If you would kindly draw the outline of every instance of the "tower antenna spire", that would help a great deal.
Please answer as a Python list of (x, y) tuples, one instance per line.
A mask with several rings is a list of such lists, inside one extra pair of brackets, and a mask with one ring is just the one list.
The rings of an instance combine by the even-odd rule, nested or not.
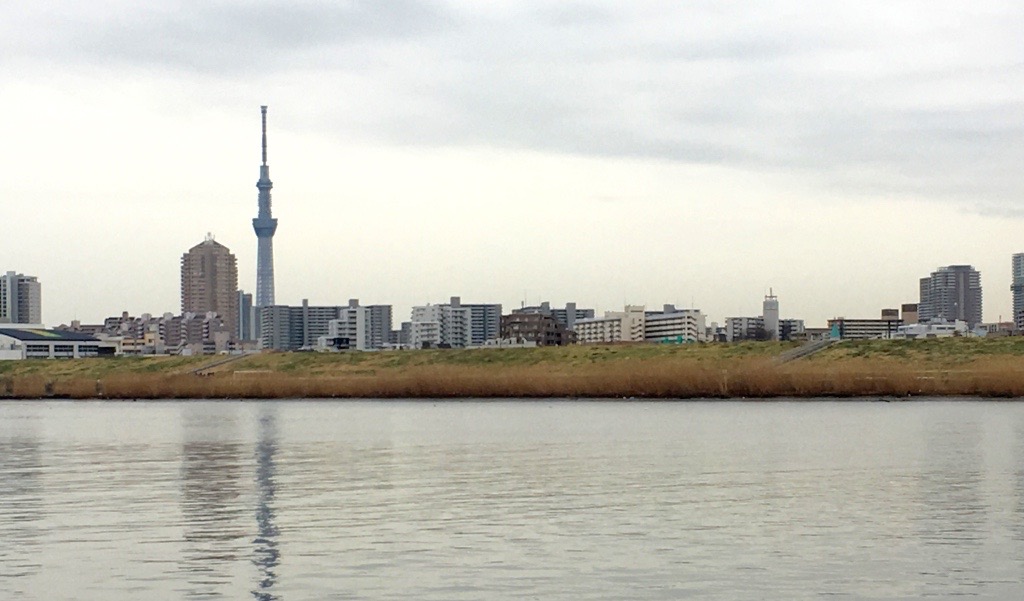
[(267, 105), (261, 106), (262, 126), (262, 164), (267, 166)]

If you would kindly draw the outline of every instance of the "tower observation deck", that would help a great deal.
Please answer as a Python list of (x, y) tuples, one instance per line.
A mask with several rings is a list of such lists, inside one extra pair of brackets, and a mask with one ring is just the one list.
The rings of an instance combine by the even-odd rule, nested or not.
[(253, 219), (253, 227), (258, 240), (257, 273), (257, 280), (255, 306), (260, 307), (275, 305), (275, 295), (273, 253), (273, 239), (277, 226), (277, 219), (272, 217), (271, 202), (271, 190), (273, 186), (269, 176), (269, 167), (267, 163), (267, 106), (261, 106), (262, 122), (262, 163), (260, 169), (260, 178), (256, 185), (258, 189), (258, 216)]

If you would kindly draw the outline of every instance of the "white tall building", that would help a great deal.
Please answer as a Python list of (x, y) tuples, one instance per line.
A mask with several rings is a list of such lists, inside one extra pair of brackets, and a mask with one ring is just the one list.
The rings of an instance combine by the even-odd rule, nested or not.
[(392, 314), (391, 305), (382, 305), (360, 306), (358, 299), (351, 299), (348, 306), (339, 310), (338, 318), (328, 322), (328, 333), (326, 338), (330, 339), (345, 338), (349, 340), (349, 348), (362, 351), (383, 349), (388, 341), (388, 334), (391, 330)]
[(41, 314), (41, 287), (36, 277), (23, 275), (9, 270), (5, 275), (0, 275), (0, 323), (17, 323), (38, 325), (42, 323)]
[(1012, 256), (1012, 281), (1011, 285), (1012, 297), (1012, 305), (1013, 319), (1018, 330), (1024, 329), (1024, 253), (1017, 253)]
[(762, 319), (763, 317), (763, 327), (771, 340), (780, 340), (779, 317), (779, 303), (777, 298), (770, 289), (769, 293), (765, 298), (763, 302)]
[(433, 348), (439, 346), (442, 340), (441, 333), (442, 305), (426, 305), (424, 306), (414, 306), (412, 310), (409, 337), (409, 345), (413, 348)]
[(460, 297), (451, 297), (449, 304), (415, 306), (412, 310), (410, 337), (409, 344), (414, 348), (436, 347), (440, 346), (458, 348), (484, 345), (487, 341), (499, 339), (500, 334), (501, 312), (501, 304), (462, 304)]

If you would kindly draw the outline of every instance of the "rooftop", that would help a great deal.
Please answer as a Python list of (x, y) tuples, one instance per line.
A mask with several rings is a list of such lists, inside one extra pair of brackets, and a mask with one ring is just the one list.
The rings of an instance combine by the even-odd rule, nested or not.
[(0, 327), (0, 336), (5, 336), (23, 341), (60, 341), (83, 342), (99, 342), (95, 337), (87, 334), (74, 332), (59, 331), (37, 328), (20, 328)]

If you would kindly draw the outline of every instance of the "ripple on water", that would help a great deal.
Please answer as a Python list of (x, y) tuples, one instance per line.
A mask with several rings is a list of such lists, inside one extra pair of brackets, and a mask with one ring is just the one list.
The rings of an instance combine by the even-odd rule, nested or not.
[(562, 403), (472, 403), (330, 402), (95, 404), (0, 404), (0, 588), (27, 599), (241, 598), (276, 599), (478, 599), (482, 598), (643, 599), (877, 598), (967, 595), (1020, 597), (1024, 550), (1024, 406), (988, 403)]

